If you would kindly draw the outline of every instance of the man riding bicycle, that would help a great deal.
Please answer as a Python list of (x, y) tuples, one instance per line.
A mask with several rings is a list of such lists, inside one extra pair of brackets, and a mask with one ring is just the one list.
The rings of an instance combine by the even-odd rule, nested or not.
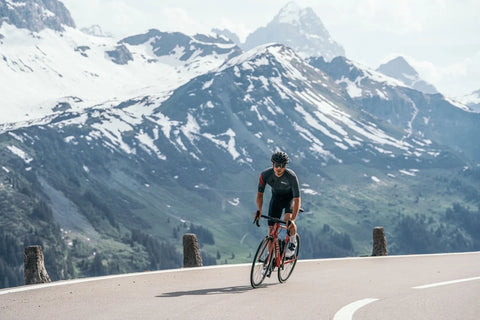
[[(262, 213), (263, 199), (265, 188), (267, 184), (271, 187), (272, 195), (269, 206), (268, 216), (274, 217), (280, 219), (282, 215), (282, 211), (285, 210), (284, 220), (288, 227), (288, 231), (290, 238), (287, 248), (286, 257), (293, 256), (296, 245), (296, 236), (297, 228), (295, 224), (295, 220), (300, 210), (301, 202), (299, 184), (296, 174), (290, 169), (285, 168), (289, 161), (288, 155), (284, 152), (279, 151), (274, 153), (271, 158), (272, 163), (272, 167), (265, 170), (260, 174), (256, 199), (257, 211), (255, 214), (255, 220), (259, 220)], [(272, 233), (274, 222), (269, 220), (269, 234)]]

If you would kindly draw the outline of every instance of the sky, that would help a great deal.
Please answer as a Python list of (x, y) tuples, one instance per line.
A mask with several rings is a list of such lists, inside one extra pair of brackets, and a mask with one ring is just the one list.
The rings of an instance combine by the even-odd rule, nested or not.
[[(480, 9), (480, 1), (474, 0), (295, 0), (300, 7), (311, 7), (320, 18), (334, 40), (344, 47), (347, 58), (374, 69), (393, 58), (403, 56), (417, 71), (423, 79), (435, 85), (438, 90), (449, 97), (460, 97), (480, 89), (480, 20), (478, 16)], [(235, 32), (243, 42), (248, 35), (259, 27), (266, 26), (289, 0), (119, 0), (61, 0), (69, 10), (78, 28), (99, 24), (104, 31), (119, 38), (145, 32), (151, 28), (167, 31), (179, 31), (190, 35), (210, 32), (212, 28), (228, 29)]]

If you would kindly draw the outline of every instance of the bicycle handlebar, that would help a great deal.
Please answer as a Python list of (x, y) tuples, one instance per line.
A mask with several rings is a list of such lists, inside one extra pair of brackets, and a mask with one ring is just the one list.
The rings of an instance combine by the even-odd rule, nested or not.
[[(264, 215), (259, 216), (268, 220), (274, 221), (276, 223), (284, 224), (285, 226), (286, 222), (280, 219)], [(253, 223), (256, 223), (257, 226), (260, 227), (259, 220), (258, 218), (258, 220), (254, 220)]]
[[(280, 219), (264, 215), (259, 216), (275, 222), (278, 223), (286, 225), (288, 224), (284, 221)], [(256, 223), (257, 227), (260, 227), (259, 220), (261, 219), (256, 220), (255, 218), (253, 222), (254, 223)], [(303, 208), (301, 208), (300, 207), (299, 212), (304, 212)], [(258, 214), (261, 212), (257, 211), (257, 215)]]

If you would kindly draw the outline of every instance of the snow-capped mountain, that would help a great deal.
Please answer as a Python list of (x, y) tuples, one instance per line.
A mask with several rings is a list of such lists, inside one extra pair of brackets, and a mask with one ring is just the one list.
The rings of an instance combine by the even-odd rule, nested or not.
[[(196, 78), (177, 91), (158, 110), (162, 115), (152, 115), (162, 120), (161, 126), (169, 127), (171, 143), (178, 149), (186, 148), (193, 159), (204, 159), (206, 154), (219, 154), (214, 158), (236, 161), (242, 163), (249, 164), (264, 154), (265, 150), (274, 150), (276, 146), (283, 145), (291, 154), (302, 155), (302, 161), (316, 163), (343, 163), (349, 158), (345, 153), (380, 153), (376, 148), (369, 150), (369, 145), (382, 145), (383, 151), (391, 156), (395, 154), (408, 155), (417, 151), (414, 143), (399, 139), (382, 130), (381, 126), (372, 126), (366, 114), (364, 118), (353, 117), (346, 109), (347, 102), (341, 92), (341, 87), (332, 82), (326, 74), (311, 67), (292, 50), (282, 45), (268, 45), (258, 47), (230, 60), (214, 73), (210, 73)], [(219, 151), (203, 150), (198, 146), (215, 146)], [(166, 127), (159, 127), (163, 132)], [(189, 92), (188, 97), (183, 92)]]
[(241, 51), (237, 46), (221, 37), (197, 35), (192, 37), (178, 33), (164, 33), (157, 30), (150, 30), (144, 34), (133, 36), (117, 41), (112, 38), (92, 36), (73, 28), (65, 26), (65, 31), (59, 33), (49, 28), (33, 33), (27, 29), (19, 28), (7, 23), (3, 23), (0, 30), (3, 37), (0, 41), (0, 71), (2, 75), (0, 85), (3, 89), (0, 123), (7, 123), (32, 120), (51, 114), (58, 105), (68, 106), (75, 110), (107, 101), (122, 101), (138, 95), (165, 94), (196, 76), (217, 67)]
[(480, 130), (477, 124), (480, 120), (480, 115), (471, 112), (467, 107), (440, 94), (429, 95), (407, 87), (403, 83), (360, 65), (343, 57), (338, 57), (327, 63), (321, 58), (313, 58), (309, 60), (312, 65), (326, 72), (335, 82), (343, 87), (348, 95), (355, 103), (351, 105), (373, 115), (378, 119), (391, 124), (403, 132), (404, 137), (417, 136), (447, 146), (464, 154), (476, 161), (480, 160), (480, 148), (474, 137), (480, 135)]
[(422, 92), (430, 94), (434, 94), (439, 93), (434, 86), (421, 79), (417, 71), (402, 57), (397, 57), (384, 64), (380, 65), (376, 70), (390, 77), (394, 78), (403, 82), (407, 86)]
[[(110, 102), (87, 109), (83, 112), (74, 112), (68, 109), (58, 109), (59, 115), (50, 117), (51, 128), (61, 128), (65, 135), (71, 127), (89, 130), (83, 134), (63, 137), (70, 145), (88, 144), (93, 140), (116, 152), (138, 156), (144, 153), (163, 161), (178, 163), (203, 163), (213, 161), (215, 166), (223, 167), (233, 161), (248, 167), (267, 150), (273, 150), (280, 145), (285, 145), (287, 151), (300, 157), (304, 163), (343, 163), (351, 160), (349, 154), (362, 155), (366, 158), (373, 154), (380, 158), (384, 157), (394, 162), (396, 157), (430, 158), (434, 158), (439, 152), (430, 141), (398, 135), (397, 131), (388, 131), (381, 123), (373, 124), (375, 120), (368, 114), (353, 114), (349, 96), (344, 94), (341, 83), (335, 83), (326, 73), (309, 65), (291, 49), (282, 45), (265, 45), (235, 57), (212, 72), (196, 77), (177, 89), (168, 97), (153, 95), (131, 99), (118, 103)], [(132, 38), (124, 41), (131, 44), (136, 41)]]
[(289, 2), (273, 19), (267, 26), (259, 28), (248, 36), (242, 47), (246, 50), (253, 48), (259, 45), (275, 42), (286, 45), (294, 49), (297, 54), (304, 58), (312, 56), (323, 56), (326, 60), (330, 60), (337, 56), (344, 56), (345, 54), (343, 47), (333, 40), (320, 19), (311, 8), (301, 8), (294, 2)]
[(69, 12), (66, 8), (63, 3), (57, 0), (0, 0), (0, 27), (4, 22), (15, 26), (19, 28), (25, 28), (31, 31), (37, 32), (46, 29), (46, 28), (58, 31), (63, 31), (65, 26), (75, 27), (75, 24)]
[[(468, 113), (450, 104), (439, 95), (435, 98), (424, 96), (417, 91), (400, 87), (374, 71), (360, 69), (344, 58), (337, 58), (325, 65), (309, 64), (288, 47), (279, 44), (260, 46), (233, 58), (213, 71), (193, 78), (167, 96), (151, 95), (118, 102), (110, 102), (88, 108), (81, 112), (61, 108), (44, 125), (52, 132), (59, 132), (66, 148), (83, 149), (91, 144), (145, 162), (158, 163), (169, 176), (204, 166), (203, 173), (197, 172), (188, 179), (204, 184), (203, 175), (214, 174), (215, 170), (230, 172), (230, 166), (259, 169), (255, 160), (263, 157), (282, 145), (304, 169), (312, 170), (319, 165), (354, 163), (360, 158), (369, 163), (383, 162), (391, 168), (405, 167), (411, 160), (416, 164), (435, 161), (443, 151), (434, 137), (440, 132), (421, 131), (417, 122), (423, 123), (422, 130), (430, 123), (436, 127), (439, 116), (432, 114), (433, 102), (437, 105), (437, 110), (448, 109), (451, 114), (457, 112)], [(130, 45), (144, 43), (151, 35), (124, 39)], [(341, 75), (332, 73), (331, 70), (349, 70)], [(211, 180), (208, 185), (212, 188), (216, 180)]]

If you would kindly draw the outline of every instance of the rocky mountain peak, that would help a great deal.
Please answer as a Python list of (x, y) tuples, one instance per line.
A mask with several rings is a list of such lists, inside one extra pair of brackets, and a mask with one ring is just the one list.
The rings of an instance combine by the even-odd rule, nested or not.
[(83, 33), (94, 36), (99, 37), (113, 37), (111, 33), (105, 32), (102, 29), (100, 25), (96, 24), (89, 27), (85, 27), (80, 29)]
[(277, 42), (293, 48), (301, 57), (319, 56), (323, 56), (326, 60), (330, 60), (337, 56), (344, 56), (345, 52), (342, 46), (333, 40), (320, 19), (311, 8), (301, 8), (294, 2), (290, 2), (279, 11), (279, 12), (267, 26), (259, 28), (248, 36), (243, 48), (247, 50), (260, 45), (273, 42)]
[(392, 73), (390, 74), (398, 73), (402, 72), (405, 76), (418, 76), (418, 73), (403, 57), (399, 56), (381, 65), (380, 66), (377, 70), (382, 72), (383, 73)]
[(63, 31), (65, 26), (75, 27), (75, 24), (68, 10), (63, 3), (57, 0), (0, 0), (0, 26), (5, 22), (13, 25), (19, 28), (25, 28), (35, 32), (37, 32), (47, 28), (59, 31)]
[(290, 2), (281, 9), (278, 14), (274, 17), (273, 22), (280, 23), (284, 23), (299, 26), (301, 26), (307, 22), (314, 22), (326, 30), (322, 23), (320, 19), (310, 7), (302, 8), (296, 3), (292, 1)]
[(297, 22), (299, 22), (298, 18), (302, 16), (303, 9), (302, 11), (302, 9), (299, 5), (292, 1), (292, 2), (287, 3), (279, 12), (274, 18), (274, 21), (279, 22), (295, 24)]
[(215, 34), (216, 34), (220, 36), (225, 36), (237, 45), (240, 46), (241, 44), (241, 42), (238, 36), (233, 32), (227, 29), (223, 29), (213, 28), (211, 31)]
[(380, 65), (377, 71), (383, 73), (383, 74), (401, 81), (407, 86), (422, 92), (430, 94), (434, 94), (438, 92), (434, 86), (421, 79), (418, 73), (403, 57), (399, 56), (391, 60), (384, 64)]

